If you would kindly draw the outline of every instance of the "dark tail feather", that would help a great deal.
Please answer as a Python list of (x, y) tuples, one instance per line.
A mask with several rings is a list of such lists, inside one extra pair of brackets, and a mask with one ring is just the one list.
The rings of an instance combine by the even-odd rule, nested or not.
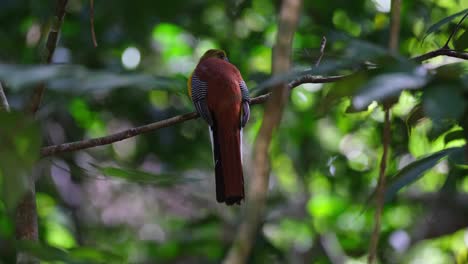
[(224, 188), (224, 179), (222, 176), (222, 172), (221, 159), (219, 142), (217, 129), (216, 126), (216, 122), (215, 124), (212, 128), (211, 126), (210, 129), (212, 140), (213, 154), (214, 158), (215, 172), (216, 197), (217, 202), (221, 203), (225, 201)]
[(216, 200), (221, 203), (225, 202), (228, 205), (239, 204), (244, 197), (244, 184), (240, 148), (240, 130), (227, 130), (220, 129), (220, 125), (214, 119), (214, 125), (211, 129), (215, 169), (216, 193)]

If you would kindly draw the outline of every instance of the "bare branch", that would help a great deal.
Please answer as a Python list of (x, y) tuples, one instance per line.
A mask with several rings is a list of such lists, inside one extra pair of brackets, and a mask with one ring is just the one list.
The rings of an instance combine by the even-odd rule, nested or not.
[[(138, 127), (133, 128), (113, 134), (102, 137), (78, 141), (56, 145), (44, 147), (41, 150), (41, 157), (49, 156), (61, 153), (74, 151), (105, 145), (120, 141), (135, 136), (178, 124), (199, 117), (197, 113), (191, 112), (166, 119)], [(316, 77), (316, 76), (306, 75), (292, 81), (287, 85), (291, 89), (305, 83), (326, 83), (338, 81), (346, 77), (347, 76)], [(250, 104), (252, 105), (261, 104), (267, 101), (271, 93), (267, 93), (267, 94), (252, 98)]]
[(309, 83), (326, 83), (337, 82), (349, 76), (347, 76), (341, 75), (324, 77), (318, 76), (308, 75), (304, 75), (290, 82), (288, 85), (290, 89), (294, 88), (302, 84)]
[(451, 33), (451, 34), (444, 45), (443, 48), (447, 48), (448, 50), (449, 46), (449, 43), (450, 41), (453, 37), (458, 31), (462, 23), (468, 15), (468, 13), (467, 12), (457, 24), (455, 28)]
[(95, 48), (98, 46), (95, 33), (94, 20), (94, 0), (90, 0), (90, 22), (91, 32), (93, 44)]
[(4, 111), (9, 112), (10, 110), (9, 104), (6, 96), (3, 89), (1, 82), (0, 83), (0, 112)]
[(317, 67), (319, 66), (322, 58), (324, 54), (324, 51), (326, 46), (327, 40), (325, 36), (323, 36), (321, 41), (320, 50), (320, 55), (315, 65)]
[(138, 127), (126, 130), (110, 135), (102, 137), (67, 143), (51, 146), (45, 147), (41, 149), (41, 156), (48, 156), (64, 152), (69, 152), (88, 148), (110, 144), (119, 141), (142, 134), (146, 133), (162, 128), (170, 126), (199, 117), (198, 113), (193, 112), (171, 117), (171, 118), (156, 122)]
[[(57, 45), (58, 37), (63, 21), (65, 14), (66, 7), (68, 0), (57, 0), (56, 13), (47, 39), (46, 46), (46, 55), (43, 63), (50, 64), (52, 60), (53, 55)], [(45, 88), (45, 84), (40, 82), (36, 87), (32, 96), (30, 106), (30, 113), (36, 113), (40, 106)]]
[(439, 56), (446, 56), (458, 58), (466, 60), (468, 60), (468, 52), (452, 50), (452, 49), (445, 48), (441, 48), (412, 58), (410, 59), (418, 62), (422, 62), (429, 59)]

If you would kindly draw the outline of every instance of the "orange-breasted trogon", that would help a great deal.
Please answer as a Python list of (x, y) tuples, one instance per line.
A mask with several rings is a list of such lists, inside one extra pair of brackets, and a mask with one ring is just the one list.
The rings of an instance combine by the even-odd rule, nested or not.
[(244, 197), (244, 184), (242, 164), (242, 129), (249, 119), (250, 114), (249, 101), (249, 91), (238, 69), (228, 61), (226, 54), (223, 50), (212, 49), (205, 52), (188, 81), (188, 90), (196, 110), (209, 125), (214, 159), (216, 188), (216, 197), (217, 201), (228, 205), (239, 204)]

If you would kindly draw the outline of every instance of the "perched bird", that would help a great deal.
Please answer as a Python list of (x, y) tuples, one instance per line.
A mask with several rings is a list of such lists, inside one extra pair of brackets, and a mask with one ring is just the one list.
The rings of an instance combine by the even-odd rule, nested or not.
[(214, 160), (216, 189), (216, 197), (217, 201), (228, 205), (239, 204), (244, 197), (244, 184), (242, 164), (242, 130), (248, 121), (250, 115), (249, 100), (249, 91), (238, 69), (230, 63), (224, 50), (212, 49), (207, 51), (200, 59), (198, 64), (188, 80), (188, 92), (199, 115), (208, 123), (210, 132)]

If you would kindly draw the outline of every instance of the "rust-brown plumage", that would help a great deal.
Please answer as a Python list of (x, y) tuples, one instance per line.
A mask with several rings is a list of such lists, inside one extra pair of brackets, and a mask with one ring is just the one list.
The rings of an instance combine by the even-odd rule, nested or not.
[(238, 69), (232, 64), (228, 62), (224, 51), (218, 50), (208, 50), (200, 60), (192, 75), (189, 79), (189, 92), (191, 96), (198, 113), (202, 116), (209, 125), (212, 139), (216, 181), (216, 197), (218, 202), (223, 202), (229, 205), (235, 204), (239, 204), (244, 197), (244, 183), (242, 165), (241, 150), (242, 128), (248, 120), (250, 114), (248, 92), (247, 88)]

